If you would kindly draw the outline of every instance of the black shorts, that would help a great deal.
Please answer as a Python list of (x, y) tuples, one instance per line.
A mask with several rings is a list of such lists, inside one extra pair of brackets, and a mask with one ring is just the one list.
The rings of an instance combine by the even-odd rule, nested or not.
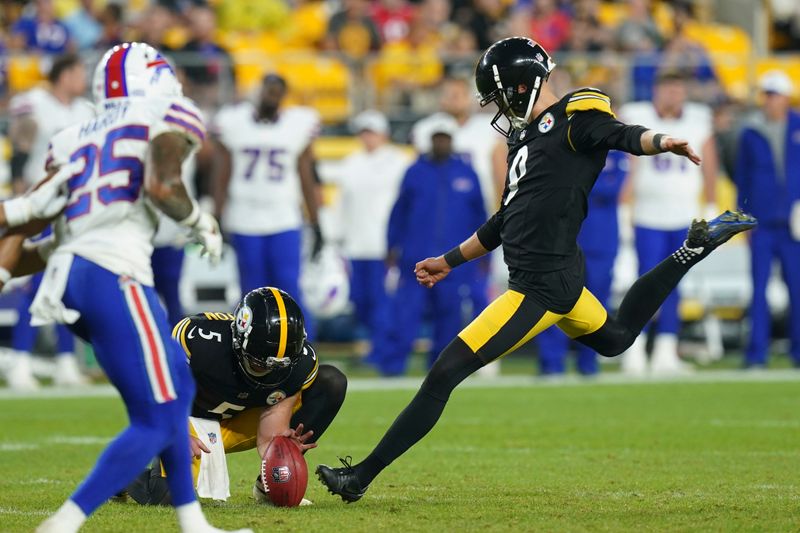
[(583, 254), (579, 251), (574, 260), (573, 264), (566, 268), (548, 272), (537, 272), (514, 269), (509, 269), (509, 288), (523, 294), (537, 302), (543, 309), (560, 314), (565, 314), (572, 310), (580, 297), (585, 283), (585, 263)]

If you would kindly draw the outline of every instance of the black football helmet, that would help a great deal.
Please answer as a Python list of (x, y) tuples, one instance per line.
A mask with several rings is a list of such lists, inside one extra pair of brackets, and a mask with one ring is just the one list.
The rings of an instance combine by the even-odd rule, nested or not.
[(235, 318), (231, 325), (234, 352), (244, 379), (256, 388), (265, 388), (274, 386), (287, 379), (294, 365), (303, 353), (306, 336), (303, 313), (294, 299), (286, 292), (273, 287), (262, 287), (246, 294), (237, 306), (234, 314)]
[[(489, 47), (480, 58), (475, 72), (476, 84), (480, 97), (481, 108), (495, 101), (499, 109), (491, 123), (496, 130), (507, 137), (511, 134), (512, 129), (524, 129), (529, 124), (533, 107), (538, 99), (542, 85), (548, 78), (555, 65), (546, 50), (535, 41), (522, 37), (512, 37), (498, 41)], [(497, 121), (504, 115), (510, 123), (511, 128), (505, 129)]]

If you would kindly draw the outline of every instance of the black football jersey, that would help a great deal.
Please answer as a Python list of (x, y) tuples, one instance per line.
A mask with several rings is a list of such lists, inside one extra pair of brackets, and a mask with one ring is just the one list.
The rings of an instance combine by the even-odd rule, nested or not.
[(609, 149), (616, 148), (630, 153), (641, 154), (641, 134), (646, 130), (640, 126), (628, 126), (615, 119), (608, 96), (598, 90), (589, 88), (571, 92), (545, 110), (524, 129), (515, 131), (509, 139), (508, 170), (502, 204), (497, 213), (479, 230), (478, 235), (484, 245), (493, 248), (502, 242), (505, 261), (509, 267), (510, 287), (525, 293), (541, 293), (551, 286), (569, 293), (558, 299), (559, 311), (568, 310), (577, 298), (583, 285), (583, 257), (577, 243), (577, 237), (587, 213), (589, 193), (605, 163)]
[(304, 354), (298, 362), (288, 369), (275, 370), (267, 376), (276, 385), (265, 388), (256, 388), (243, 379), (232, 345), (232, 334), (231, 325), (235, 317), (231, 313), (208, 312), (185, 318), (174, 327), (173, 336), (180, 344), (185, 352), (197, 386), (197, 391), (192, 410), (192, 416), (204, 418), (219, 419), (230, 418), (239, 412), (252, 408), (266, 408), (311, 386), (317, 376), (318, 361), (312, 345), (305, 343)]

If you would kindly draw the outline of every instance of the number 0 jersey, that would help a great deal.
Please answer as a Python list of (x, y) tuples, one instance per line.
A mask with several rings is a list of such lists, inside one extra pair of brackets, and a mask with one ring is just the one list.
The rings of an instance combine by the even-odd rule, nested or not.
[(95, 118), (67, 128), (52, 138), (48, 166), (77, 161), (83, 162), (83, 168), (68, 181), (69, 203), (55, 225), (55, 233), (58, 244), (55, 254), (62, 251), (83, 257), (116, 274), (128, 276), (145, 285), (154, 285), (151, 264), (152, 240), (157, 224), (157, 211), (145, 198), (143, 187), (150, 141), (166, 131), (182, 134), (193, 148), (199, 146), (205, 135), (205, 128), (199, 111), (187, 98), (171, 98), (122, 98)]
[(231, 325), (234, 319), (233, 314), (208, 312), (185, 318), (174, 327), (173, 337), (179, 342), (186, 353), (191, 370), (197, 385), (197, 391), (192, 409), (192, 417), (222, 419), (229, 418), (244, 410), (254, 408), (266, 408), (276, 404), (280, 401), (310, 387), (316, 378), (319, 365), (316, 354), (312, 346), (306, 342), (301, 359), (288, 369), (275, 370), (267, 376), (274, 376), (275, 385), (264, 388), (255, 388), (242, 378), (237, 358), (233, 351)]
[(646, 129), (640, 126), (625, 125), (617, 120), (612, 112), (609, 97), (596, 89), (586, 88), (568, 94), (542, 112), (526, 129), (515, 131), (509, 140), (508, 172), (502, 204), (497, 213), (478, 230), (478, 236), (484, 247), (491, 250), (502, 244), (505, 261), (509, 268), (509, 287), (535, 298), (550, 311), (568, 313), (579, 297), (584, 284), (583, 257), (577, 243), (577, 237), (587, 213), (589, 193), (605, 163), (608, 150), (615, 149), (638, 155), (642, 155), (641, 136)]

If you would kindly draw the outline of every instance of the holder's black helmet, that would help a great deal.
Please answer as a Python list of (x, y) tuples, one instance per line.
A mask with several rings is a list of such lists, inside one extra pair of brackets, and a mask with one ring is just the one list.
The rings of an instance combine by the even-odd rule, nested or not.
[[(498, 41), (489, 47), (480, 58), (475, 72), (476, 84), (481, 99), (480, 104), (482, 108), (492, 102), (496, 102), (499, 109), (492, 121), (492, 126), (505, 136), (509, 136), (512, 129), (525, 129), (531, 119), (531, 112), (539, 96), (542, 85), (548, 78), (555, 65), (546, 50), (535, 41), (522, 37), (512, 37)], [(501, 116), (505, 116), (511, 124), (511, 128), (505, 129), (497, 123)]]
[(303, 353), (306, 336), (303, 314), (299, 306), (288, 293), (273, 287), (262, 287), (246, 294), (237, 306), (234, 314), (235, 318), (232, 324), (233, 349), (245, 380), (255, 387), (262, 388), (273, 386), (285, 380), (289, 375), (293, 366)]

